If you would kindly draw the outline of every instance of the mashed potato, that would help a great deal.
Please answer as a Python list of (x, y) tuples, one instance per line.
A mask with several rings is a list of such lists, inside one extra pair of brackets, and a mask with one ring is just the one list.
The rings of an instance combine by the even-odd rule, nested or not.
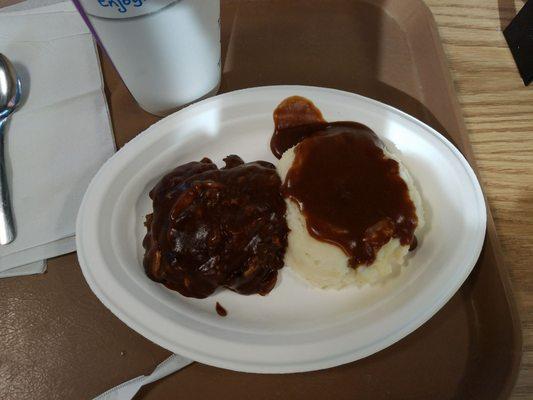
[[(373, 284), (382, 280), (393, 273), (403, 263), (409, 247), (400, 245), (399, 239), (392, 239), (382, 247), (377, 254), (376, 260), (369, 266), (360, 266), (354, 269), (348, 265), (349, 258), (340, 247), (313, 238), (308, 232), (305, 219), (298, 206), (293, 200), (286, 198), (287, 210), (287, 221), (290, 231), (288, 237), (288, 245), (284, 263), (312, 285), (322, 288), (341, 288), (348, 285), (356, 285), (361, 286), (367, 283)], [(415, 206), (418, 219), (418, 225), (414, 234), (420, 239), (419, 233), (424, 225), (424, 217), (421, 199), (408, 172), (399, 159), (385, 150), (386, 156), (397, 161), (400, 167), (400, 175), (407, 184), (410, 196)], [(284, 152), (276, 168), (283, 182), (294, 160), (294, 147)]]

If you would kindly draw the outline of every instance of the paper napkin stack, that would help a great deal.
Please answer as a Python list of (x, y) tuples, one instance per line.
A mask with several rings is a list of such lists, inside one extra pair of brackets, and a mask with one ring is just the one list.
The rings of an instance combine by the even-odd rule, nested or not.
[(0, 246), (0, 277), (29, 274), (42, 272), (46, 269), (45, 259), (75, 251), (75, 219), (82, 197), (91, 179), (100, 167), (115, 151), (115, 147), (109, 115), (103, 90), (103, 82), (96, 48), (90, 33), (71, 2), (55, 3), (42, 7), (43, 1), (30, 1), (0, 10), (0, 51), (12, 61), (21, 77), (24, 95), (21, 107), (14, 113), (6, 131), (5, 144), (6, 160), (17, 233), (17, 238), (10, 245)]

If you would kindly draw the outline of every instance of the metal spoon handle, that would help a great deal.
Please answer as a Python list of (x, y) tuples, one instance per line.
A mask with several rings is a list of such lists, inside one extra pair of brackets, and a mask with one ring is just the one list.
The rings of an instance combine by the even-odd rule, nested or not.
[(4, 157), (4, 129), (8, 118), (4, 118), (0, 120), (0, 245), (4, 245), (13, 241), (16, 235), (11, 206), (8, 183), (7, 181)]

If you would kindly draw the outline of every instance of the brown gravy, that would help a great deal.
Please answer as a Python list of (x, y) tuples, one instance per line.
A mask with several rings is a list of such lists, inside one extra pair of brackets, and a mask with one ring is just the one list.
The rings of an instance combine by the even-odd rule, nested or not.
[(153, 213), (147, 216), (145, 225), (148, 231), (142, 243), (145, 249), (144, 266), (148, 277), (188, 297), (205, 298), (221, 286), (242, 294), (257, 294), (265, 295), (271, 291), (276, 282), (278, 270), (283, 267), (283, 260), (287, 242), (286, 207), (280, 192), (281, 181), (273, 164), (262, 161), (244, 163), (238, 156), (232, 155), (225, 159), (226, 166), (220, 169), (207, 158), (179, 166), (162, 178), (150, 193), (153, 204)]
[(356, 122), (325, 122), (319, 110), (307, 99), (295, 96), (283, 101), (274, 112), (275, 131), (271, 141), (271, 149), (278, 158), (289, 148), (297, 144), (294, 162), (288, 172), (282, 188), (283, 194), (296, 202), (305, 217), (308, 231), (313, 238), (340, 246), (350, 259), (350, 266), (369, 265), (375, 260), (378, 250), (391, 239), (398, 238), (401, 244), (416, 247), (414, 232), (418, 222), (415, 207), (410, 197), (407, 185), (400, 176), (398, 162), (385, 156), (382, 142), (370, 128)]
[(216, 302), (216, 306), (215, 308), (218, 315), (224, 317), (228, 314), (226, 309), (218, 302)]

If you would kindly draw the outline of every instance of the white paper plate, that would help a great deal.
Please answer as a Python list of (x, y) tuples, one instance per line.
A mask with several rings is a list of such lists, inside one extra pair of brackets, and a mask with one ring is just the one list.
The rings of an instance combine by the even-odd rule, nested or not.
[[(276, 86), (249, 89), (228, 93), (199, 102), (160, 121), (130, 142), (105, 164), (93, 180), (84, 198), (77, 221), (77, 246), (79, 259), (84, 275), (92, 290), (109, 309), (130, 327), (154, 342), (174, 352), (206, 364), (239, 371), (270, 373), (285, 373), (323, 369), (360, 359), (393, 344), (423, 324), (445, 304), (465, 280), (478, 258), (485, 235), (486, 215), (484, 199), (475, 174), (458, 150), (440, 134), (421, 122), (391, 107), (358, 95), (330, 89), (299, 86)], [(327, 120), (354, 120), (370, 126), (403, 161), (413, 176), (422, 195), (426, 211), (427, 226), (416, 251), (412, 253), (402, 274), (380, 286), (329, 291), (311, 288), (285, 268), (281, 271), (277, 285), (268, 296), (243, 296), (225, 289), (204, 300), (186, 298), (148, 279), (142, 268), (144, 217), (151, 209), (148, 192), (160, 177), (177, 165), (207, 156), (219, 164), (227, 154), (239, 154), (245, 161), (260, 160), (275, 161), (268, 147), (273, 128), (272, 113), (279, 102), (290, 95), (301, 95), (313, 101)], [(217, 300), (228, 310), (228, 316), (222, 319), (214, 310)]]

